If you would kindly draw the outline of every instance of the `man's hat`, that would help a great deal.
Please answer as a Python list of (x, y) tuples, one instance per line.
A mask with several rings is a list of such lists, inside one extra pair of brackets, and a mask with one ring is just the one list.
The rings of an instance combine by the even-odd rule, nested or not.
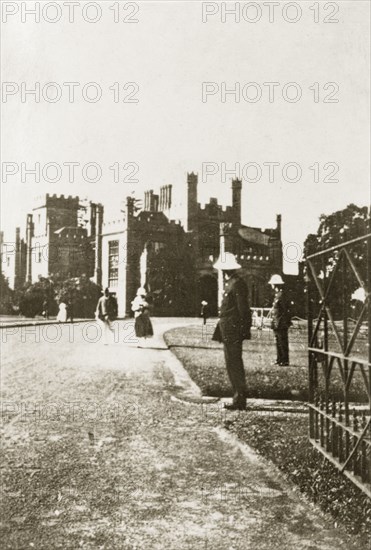
[(214, 264), (214, 268), (223, 271), (236, 270), (241, 268), (241, 265), (236, 261), (235, 256), (231, 253), (226, 251), (223, 255), (219, 256), (218, 261)]
[(356, 300), (358, 301), (365, 302), (366, 298), (366, 293), (364, 289), (365, 288), (359, 287), (358, 289), (354, 291), (351, 297), (352, 300)]
[(284, 282), (282, 278), (279, 274), (276, 274), (272, 275), (268, 283), (269, 284), (273, 286), (276, 285), (284, 285)]

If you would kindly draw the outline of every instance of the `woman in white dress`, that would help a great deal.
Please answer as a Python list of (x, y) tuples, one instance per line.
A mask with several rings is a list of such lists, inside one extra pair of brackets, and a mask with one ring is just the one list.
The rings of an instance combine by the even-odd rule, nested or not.
[(65, 323), (66, 321), (67, 323), (67, 307), (65, 303), (64, 302), (60, 302), (59, 307), (59, 311), (57, 317), (57, 321)]

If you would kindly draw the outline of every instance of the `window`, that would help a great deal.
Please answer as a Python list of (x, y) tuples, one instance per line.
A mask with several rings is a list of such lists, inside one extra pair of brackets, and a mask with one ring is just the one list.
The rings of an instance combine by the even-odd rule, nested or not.
[(108, 243), (109, 247), (108, 254), (108, 287), (118, 287), (118, 273), (119, 251), (119, 241), (115, 240)]
[(214, 242), (206, 241), (207, 242), (202, 242), (200, 249), (200, 256), (203, 262), (204, 261), (214, 261), (214, 258), (218, 256), (219, 254), (219, 244), (215, 245), (215, 243)]

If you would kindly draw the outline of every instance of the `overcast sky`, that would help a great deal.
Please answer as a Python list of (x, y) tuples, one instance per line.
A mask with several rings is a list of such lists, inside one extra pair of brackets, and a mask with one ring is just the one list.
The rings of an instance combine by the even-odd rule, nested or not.
[[(2, 106), (2, 227), (11, 241), (15, 225), (24, 226), (25, 213), (32, 209), (34, 197), (46, 192), (78, 195), (103, 202), (108, 216), (118, 216), (120, 202), (135, 189), (138, 196), (146, 189), (172, 183), (177, 204), (184, 198), (186, 172), (199, 172), (201, 202), (215, 195), (224, 205), (230, 202), (230, 174), (223, 183), (222, 167), (232, 171), (238, 162), (243, 169), (243, 224), (264, 227), (274, 226), (277, 212), (283, 215), (283, 243), (297, 242), (300, 246), (307, 234), (316, 230), (320, 213), (330, 213), (353, 202), (361, 206), (370, 203), (369, 172), (369, 2), (337, 2), (338, 9), (325, 10), (321, 2), (317, 13), (310, 9), (314, 2), (300, 2), (301, 18), (295, 23), (284, 20), (296, 18), (294, 8), (285, 11), (285, 1), (276, 7), (273, 22), (269, 21), (268, 7), (261, 4), (261, 18), (254, 23), (245, 21), (259, 16), (253, 6), (240, 13), (239, 23), (230, 15), (223, 24), (223, 4), (209, 3), (208, 11), (218, 11), (202, 22), (202, 2), (137, 2), (138, 9), (131, 3), (101, 2), (101, 19), (94, 24), (83, 19), (82, 10), (85, 3), (76, 3), (74, 21), (70, 24), (68, 8), (59, 2), (61, 20), (53, 24), (44, 20), (58, 17), (53, 7), (35, 24), (32, 17), (22, 12), (22, 1), (16, 14), (6, 16), (2, 35), (2, 81), (17, 83), (8, 87)], [(30, 173), (21, 181), (21, 162), (29, 169), (38, 161), (41, 169), (50, 162), (60, 163), (63, 171), (59, 182), (45, 182), (42, 173), (38, 184)], [(99, 164), (103, 173), (100, 182), (85, 182), (81, 167), (90, 161)], [(137, 183), (114, 181), (114, 170), (108, 168), (116, 163), (121, 166), (121, 176), (129, 180), (133, 162), (138, 164)], [(41, 97), (38, 103), (29, 95), (21, 102), (22, 81), (29, 89), (40, 83)], [(92, 99), (96, 89), (102, 89), (102, 98), (95, 103), (84, 100), (81, 90), (90, 81), (98, 84), (84, 91)], [(222, 103), (222, 82), (230, 89), (240, 82), (240, 98), (229, 94)], [(62, 97), (55, 104), (42, 98), (53, 99), (56, 89), (45, 85), (55, 81), (62, 91)], [(285, 181), (295, 177), (296, 167), (281, 169), (288, 163), (297, 163), (303, 172), (297, 182)], [(74, 102), (70, 103), (68, 89), (63, 82), (76, 82)], [(65, 163), (78, 162), (72, 184)], [(138, 19), (137, 23), (114, 22), (118, 6), (120, 19)], [(278, 162), (273, 179), (269, 181), (269, 162)], [(99, 12), (93, 6), (85, 14), (85, 19), (93, 19)], [(202, 98), (203, 82), (210, 82), (208, 89), (214, 93)], [(270, 103), (267, 82), (277, 82)], [(285, 272), (293, 272), (296, 264), (285, 261)], [(113, 83), (119, 83), (119, 102), (114, 101), (116, 90)], [(205, 162), (212, 174), (205, 180)], [(137, 103), (123, 103), (124, 99), (139, 99)], [(5, 170), (18, 172), (4, 177), (4, 162)], [(339, 22), (323, 23), (325, 17)], [(46, 177), (52, 178), (55, 173), (51, 168)], [(302, 98), (290, 102), (300, 91)], [(136, 84), (123, 89), (128, 81)], [(260, 89), (262, 96), (253, 102)]]

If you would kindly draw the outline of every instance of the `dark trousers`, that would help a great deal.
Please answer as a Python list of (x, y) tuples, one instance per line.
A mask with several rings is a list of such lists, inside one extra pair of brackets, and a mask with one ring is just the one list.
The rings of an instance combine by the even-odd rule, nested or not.
[(289, 354), (288, 333), (288, 329), (280, 329), (274, 331), (275, 335), (277, 354), (277, 360), (276, 358), (277, 363), (289, 363)]
[(227, 371), (233, 390), (233, 403), (237, 405), (246, 403), (246, 383), (244, 367), (242, 357), (242, 342), (240, 341), (230, 343), (224, 343), (224, 352)]

